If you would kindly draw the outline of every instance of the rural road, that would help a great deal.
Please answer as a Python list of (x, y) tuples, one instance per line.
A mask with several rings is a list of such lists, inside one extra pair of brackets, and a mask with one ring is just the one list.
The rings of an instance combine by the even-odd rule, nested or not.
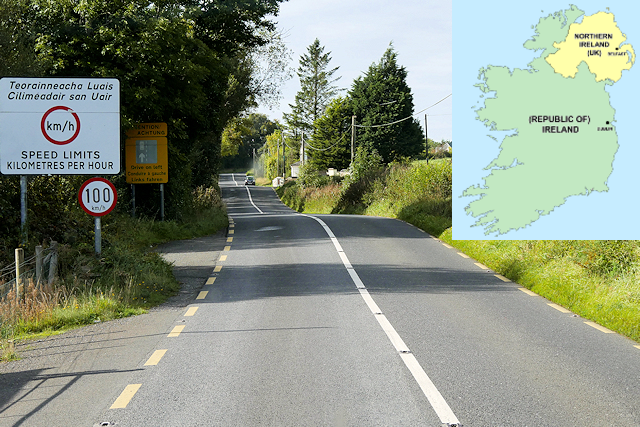
[(231, 221), (228, 234), (173, 244), (166, 255), (176, 262), (176, 271), (193, 283), (183, 301), (139, 317), (91, 326), (50, 340), (56, 349), (43, 360), (33, 357), (0, 367), (0, 426), (102, 425), (131, 426), (541, 426), (640, 426), (640, 350), (634, 342), (596, 326), (503, 278), (414, 227), (400, 221), (370, 217), (333, 215), (301, 215), (282, 205), (271, 188), (243, 186), (244, 175), (226, 174), (219, 179)]

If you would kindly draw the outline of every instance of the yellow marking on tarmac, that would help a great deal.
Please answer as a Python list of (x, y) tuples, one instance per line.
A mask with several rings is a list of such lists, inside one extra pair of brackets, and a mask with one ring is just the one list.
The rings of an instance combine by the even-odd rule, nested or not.
[(640, 345), (634, 345), (635, 348), (640, 349)]
[(228, 237), (227, 239), (227, 243), (229, 243), (233, 242), (233, 237)]
[(229, 226), (231, 228), (235, 227), (235, 224), (234, 223), (230, 223)]
[(228, 234), (234, 234), (235, 232), (235, 230), (230, 230), (229, 229)]
[(208, 291), (201, 291), (196, 298), (196, 300), (200, 300), (205, 299), (208, 293)]
[(147, 361), (144, 366), (154, 366), (158, 364), (161, 359), (167, 351), (168, 350), (165, 349), (161, 350), (156, 350), (152, 355)]
[(126, 387), (110, 408), (111, 409), (121, 409), (126, 408), (128, 404), (141, 386), (141, 384), (131, 384)]
[(219, 259), (219, 261), (226, 261), (227, 257), (227, 255), (221, 255)]
[(190, 307), (184, 315), (184, 316), (188, 317), (196, 315), (195, 314), (198, 309), (198, 307)]
[(510, 280), (503, 276), (499, 274), (494, 274), (495, 278), (496, 277), (504, 282), (510, 282)]
[(168, 337), (178, 337), (180, 334), (184, 329), (186, 325), (178, 325), (173, 328), (173, 329), (168, 335)]
[(453, 249), (453, 247), (443, 242), (442, 245), (448, 248)]
[(614, 333), (614, 332), (596, 323), (588, 321), (585, 321), (584, 323), (604, 333)]
[(458, 256), (459, 255), (464, 258), (470, 258), (469, 256), (461, 252), (458, 252)]
[(216, 279), (216, 277), (209, 277), (206, 283), (206, 285), (210, 285), (214, 284), (214, 283)]
[(485, 270), (489, 270), (490, 269), (486, 266), (478, 262), (475, 262), (477, 263), (473, 263), (480, 268)]
[(223, 250), (224, 251), (230, 251), (231, 247), (232, 246), (225, 246)]
[(548, 303), (547, 305), (563, 313), (568, 314), (566, 313), (571, 313), (571, 311), (559, 305), (552, 303)]
[(530, 296), (536, 296), (538, 295), (534, 292), (528, 289), (524, 288), (517, 288), (526, 294)]
[(222, 266), (218, 265), (220, 266), (217, 266), (215, 267), (213, 272), (216, 273), (220, 272), (222, 268)]

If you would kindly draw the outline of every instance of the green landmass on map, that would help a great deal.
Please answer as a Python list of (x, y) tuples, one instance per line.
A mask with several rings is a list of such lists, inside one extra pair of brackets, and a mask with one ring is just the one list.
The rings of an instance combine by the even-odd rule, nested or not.
[(492, 130), (514, 132), (502, 140), (499, 155), (484, 169), (492, 171), (484, 179), (484, 185), (469, 186), (461, 196), (481, 196), (466, 206), (466, 212), (478, 219), (474, 225), (484, 227), (486, 234), (502, 234), (525, 227), (564, 203), (568, 197), (608, 191), (607, 181), (613, 169), (612, 165), (618, 145), (614, 122), (615, 111), (605, 90), (605, 85), (614, 83), (610, 80), (597, 82), (586, 63), (582, 61), (574, 78), (565, 78), (544, 59), (559, 50), (553, 45), (566, 40), (570, 27), (584, 12), (573, 6), (569, 9), (541, 18), (535, 29), (536, 35), (523, 45), (527, 49), (543, 52), (529, 64), (529, 68), (511, 70), (504, 66), (488, 66), (480, 70), (478, 87), (485, 96), (484, 106), (476, 111), (478, 119)]

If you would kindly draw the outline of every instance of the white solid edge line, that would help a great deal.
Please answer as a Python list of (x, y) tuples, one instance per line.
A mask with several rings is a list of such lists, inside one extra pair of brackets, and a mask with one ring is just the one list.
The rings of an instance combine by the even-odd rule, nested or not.
[[(381, 313), (379, 308), (364, 286), (356, 271), (354, 270), (344, 252), (338, 252), (349, 274), (354, 282), (366, 304), (374, 314), (376, 319), (396, 349), (400, 354), (400, 356), (411, 373), (439, 418), (443, 424), (459, 424), (459, 421), (441, 394), (430, 379), (415, 357), (410, 351), (402, 339), (385, 316)], [(330, 238), (335, 238), (335, 236), (324, 222), (320, 219), (313, 216), (302, 214), (302, 215), (313, 219), (323, 226)]]
[(252, 199), (251, 193), (248, 186), (245, 186), (245, 188), (247, 191), (249, 199), (254, 208), (261, 214), (265, 214), (264, 213), (261, 209), (256, 206)]

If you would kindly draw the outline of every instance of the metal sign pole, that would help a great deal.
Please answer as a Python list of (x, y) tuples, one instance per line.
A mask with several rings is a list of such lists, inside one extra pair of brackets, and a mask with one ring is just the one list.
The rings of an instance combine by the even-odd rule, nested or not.
[(101, 217), (97, 216), (95, 217), (94, 218), (94, 223), (95, 245), (95, 252), (98, 257), (101, 253)]
[(21, 201), (21, 242), (26, 245), (27, 237), (26, 223), (27, 221), (27, 175), (20, 175)]
[(160, 202), (161, 204), (160, 209), (161, 221), (164, 221), (165, 213), (164, 190), (164, 184), (162, 183), (160, 183)]

